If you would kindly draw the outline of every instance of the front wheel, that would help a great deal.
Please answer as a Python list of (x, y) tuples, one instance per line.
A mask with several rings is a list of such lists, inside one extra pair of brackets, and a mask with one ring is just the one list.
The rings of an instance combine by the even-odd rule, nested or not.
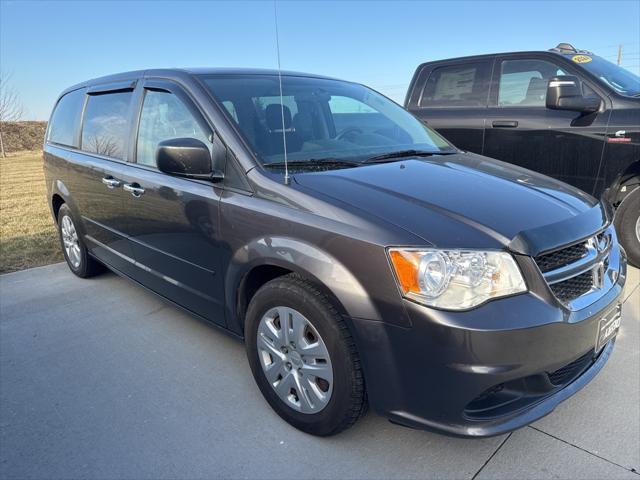
[(245, 328), (247, 355), (253, 375), (263, 395), (272, 408), (285, 420), (296, 428), (308, 433), (321, 436), (333, 435), (353, 425), (366, 409), (366, 400), (363, 376), (356, 348), (347, 326), (328, 296), (321, 292), (312, 284), (299, 276), (292, 274), (272, 280), (260, 288), (251, 300), (247, 313)]
[(615, 217), (615, 224), (619, 239), (619, 241), (626, 251), (628, 258), (630, 264), (636, 267), (640, 267), (640, 187), (636, 187), (633, 191), (626, 196), (618, 207)]

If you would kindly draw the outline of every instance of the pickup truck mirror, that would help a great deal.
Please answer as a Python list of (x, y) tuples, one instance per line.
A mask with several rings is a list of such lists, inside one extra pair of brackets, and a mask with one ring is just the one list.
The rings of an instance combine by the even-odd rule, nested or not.
[(550, 109), (559, 110), (566, 110), (587, 113), (591, 113), (599, 110), (601, 102), (599, 98), (591, 97), (584, 97), (582, 91), (580, 80), (576, 76), (557, 76), (550, 79), (547, 87), (546, 102), (546, 107)]
[(223, 173), (212, 170), (212, 162), (210, 150), (202, 141), (192, 138), (176, 138), (163, 141), (159, 143), (156, 153), (156, 161), (158, 169), (164, 173), (171, 175), (189, 178), (214, 181), (219, 181), (223, 179)]

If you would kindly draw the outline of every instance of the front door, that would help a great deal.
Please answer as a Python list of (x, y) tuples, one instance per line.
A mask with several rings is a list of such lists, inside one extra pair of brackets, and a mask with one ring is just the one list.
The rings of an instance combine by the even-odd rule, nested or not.
[(455, 61), (451, 63), (439, 64), (428, 70), (422, 71), (416, 83), (424, 85), (420, 93), (410, 100), (410, 110), (422, 120), (437, 131), (458, 148), (480, 154), (482, 153), (484, 130), (492, 62), (492, 57), (466, 62)]
[(142, 92), (142, 103), (134, 154), (135, 162), (129, 165), (127, 173), (123, 179), (127, 197), (125, 201), (128, 219), (127, 233), (131, 241), (137, 266), (135, 278), (150, 289), (209, 320), (224, 326), (223, 279), (220, 270), (219, 205), (220, 191), (212, 182), (169, 176), (157, 170), (155, 154), (159, 141), (175, 138), (195, 138), (211, 146), (213, 159), (223, 157), (213, 139), (212, 131), (196, 107), (182, 90), (172, 83), (147, 80)]
[[(485, 132), (484, 155), (506, 161), (551, 176), (575, 186), (589, 193), (593, 193), (599, 173), (604, 144), (603, 140), (610, 112), (603, 98), (601, 111), (590, 114), (549, 109), (545, 106), (548, 81), (552, 76), (575, 74), (547, 57), (522, 56), (497, 57), (494, 71), (494, 79)], [(599, 95), (588, 85), (583, 83), (583, 90), (586, 95)]]

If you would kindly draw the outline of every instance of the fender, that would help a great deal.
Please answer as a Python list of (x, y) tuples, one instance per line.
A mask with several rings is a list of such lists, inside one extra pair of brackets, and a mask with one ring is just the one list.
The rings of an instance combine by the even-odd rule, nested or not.
[(228, 329), (239, 332), (243, 332), (243, 319), (239, 318), (238, 305), (238, 290), (247, 274), (256, 267), (266, 265), (284, 268), (299, 274), (313, 281), (333, 294), (349, 316), (378, 320), (382, 318), (363, 286), (339, 260), (314, 245), (293, 238), (268, 236), (255, 239), (235, 251), (226, 272), (225, 281), (226, 288), (225, 295)]
[(602, 196), (613, 205), (617, 208), (624, 198), (640, 184), (640, 160), (638, 160), (633, 163), (624, 171), (618, 173), (608, 188), (604, 191)]
[(49, 208), (55, 223), (57, 223), (57, 219), (54, 214), (53, 207), (53, 197), (57, 194), (63, 199), (65, 204), (67, 204), (78, 221), (76, 226), (81, 230), (81, 234), (84, 235), (86, 231), (85, 230), (81, 214), (70, 193), (69, 190), (62, 180), (56, 179), (51, 181), (48, 199)]
[(628, 178), (621, 182), (617, 190), (617, 195), (615, 201), (616, 206), (619, 206), (631, 192), (635, 190), (640, 184), (640, 163), (638, 161), (636, 170), (634, 176)]

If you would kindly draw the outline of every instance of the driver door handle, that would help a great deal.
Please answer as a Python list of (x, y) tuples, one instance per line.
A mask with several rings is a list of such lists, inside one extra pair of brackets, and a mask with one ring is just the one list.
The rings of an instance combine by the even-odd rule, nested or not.
[(131, 184), (124, 184), (123, 187), (124, 190), (131, 193), (134, 197), (140, 197), (146, 191), (139, 184), (135, 183)]
[(121, 182), (111, 177), (105, 177), (100, 181), (110, 189), (112, 189), (120, 186)]
[(518, 125), (518, 121), (493, 121), (491, 125), (495, 128), (516, 128)]

